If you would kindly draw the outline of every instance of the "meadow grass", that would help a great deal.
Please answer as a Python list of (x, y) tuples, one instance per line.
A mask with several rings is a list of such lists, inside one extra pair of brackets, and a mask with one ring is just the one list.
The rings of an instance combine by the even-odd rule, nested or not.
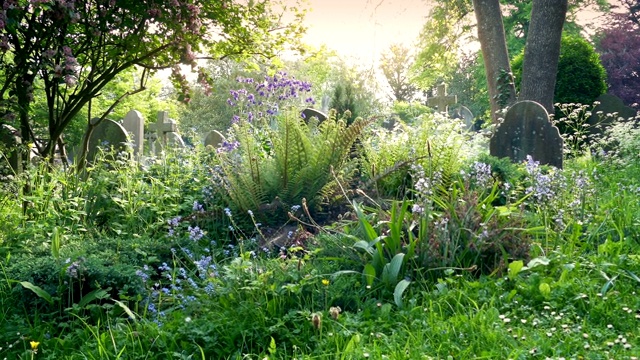
[[(0, 238), (0, 359), (531, 359), (632, 359), (640, 356), (640, 254), (640, 164), (587, 157), (570, 159), (564, 171), (541, 167), (533, 162), (511, 166), (492, 159), (458, 165), (465, 173), (445, 176), (414, 168), (414, 189), (395, 199), (352, 198), (352, 206), (334, 222), (313, 226), (312, 212), (302, 204), (289, 210), (300, 222), (289, 221), (292, 230), (269, 244), (269, 230), (259, 224), (253, 214), (236, 214), (212, 192), (211, 173), (216, 171), (216, 157), (203, 150), (193, 153), (178, 153), (144, 166), (124, 161), (111, 167), (95, 168), (83, 177), (56, 169), (32, 168), (23, 176), (2, 184)], [(345, 189), (345, 197), (357, 195)]]

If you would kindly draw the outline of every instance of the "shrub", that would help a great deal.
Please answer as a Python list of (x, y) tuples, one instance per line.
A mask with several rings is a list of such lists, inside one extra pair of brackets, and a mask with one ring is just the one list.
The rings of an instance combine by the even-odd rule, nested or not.
[[(563, 36), (561, 43), (560, 56), (558, 67), (558, 71), (554, 93), (554, 103), (568, 103), (591, 104), (595, 101), (597, 97), (607, 91), (606, 78), (606, 72), (600, 61), (599, 57), (594, 48), (587, 40), (577, 36)], [(512, 60), (512, 70), (518, 87), (522, 76), (522, 68), (524, 57), (524, 51)], [(572, 132), (572, 127), (559, 123), (557, 125), (563, 134)], [(556, 110), (556, 119), (560, 119), (563, 115)]]

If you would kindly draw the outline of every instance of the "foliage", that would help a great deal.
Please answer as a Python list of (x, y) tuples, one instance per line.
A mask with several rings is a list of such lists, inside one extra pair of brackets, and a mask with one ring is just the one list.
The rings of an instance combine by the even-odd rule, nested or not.
[(634, 23), (619, 16), (607, 28), (603, 29), (599, 36), (597, 48), (602, 64), (606, 70), (607, 76), (607, 82), (609, 86), (609, 93), (621, 98), (626, 105), (638, 107), (638, 100), (640, 96), (640, 62), (637, 61), (640, 56), (640, 32), (639, 25)]
[(404, 102), (408, 102), (412, 101), (418, 89), (411, 83), (410, 70), (413, 62), (409, 53), (409, 49), (399, 44), (393, 44), (383, 54), (380, 61), (380, 67), (385, 77), (387, 83), (391, 89), (391, 99), (397, 101)]
[(420, 119), (422, 115), (431, 113), (432, 111), (430, 108), (417, 101), (408, 103), (406, 102), (394, 102), (390, 110), (392, 114), (397, 115), (401, 121), (407, 124), (412, 124), (416, 122)]
[(413, 69), (414, 75), (413, 77), (420, 88), (427, 89), (442, 81), (448, 82), (451, 74), (454, 71), (461, 48), (471, 28), (468, 14), (472, 13), (472, 6), (470, 1), (458, 0), (456, 1), (441, 1), (431, 9), (427, 20), (419, 36), (419, 49)]
[(194, 100), (183, 110), (181, 123), (203, 136), (209, 131), (217, 130), (224, 134), (236, 122), (242, 117), (247, 118), (251, 121), (255, 118), (270, 117), (277, 113), (280, 108), (285, 109), (290, 106), (310, 106), (316, 103), (314, 99), (310, 94), (312, 88), (310, 83), (296, 78), (282, 71), (270, 75), (266, 69), (259, 71), (253, 70), (231, 60), (226, 59), (216, 62), (211, 62), (209, 66), (210, 71), (215, 74), (214, 79), (215, 86), (208, 90), (201, 88), (196, 89)]
[(449, 93), (456, 94), (458, 103), (468, 108), (477, 119), (484, 120), (490, 119), (490, 108), (483, 59), (480, 53), (477, 53), (460, 56), (455, 71), (452, 73), (448, 88)]
[(232, 133), (237, 144), (237, 149), (219, 151), (220, 161), (220, 170), (213, 179), (215, 191), (228, 200), (231, 208), (242, 216), (253, 211), (261, 222), (270, 220), (264, 216), (266, 209), (270, 211), (271, 220), (282, 219), (292, 206), (304, 205), (303, 198), (310, 210), (315, 212), (335, 185), (334, 176), (342, 177), (351, 175), (342, 172), (348, 169), (349, 157), (353, 143), (369, 122), (357, 117), (351, 125), (346, 125), (347, 118), (337, 119), (334, 110), (330, 113), (329, 118), (320, 123), (316, 120), (308, 123), (303, 120), (296, 111), (289, 111), (274, 118), (271, 126), (246, 121), (241, 121), (233, 126)]
[[(595, 50), (591, 44), (583, 38), (572, 36), (564, 36), (561, 43), (560, 56), (558, 67), (558, 75), (555, 88), (554, 97), (554, 103), (567, 103), (592, 104), (598, 96), (606, 92), (606, 73)], [(512, 69), (517, 85), (519, 85), (522, 75), (522, 64), (524, 57), (524, 53), (521, 53), (512, 60)], [(565, 133), (570, 130), (565, 128), (560, 124), (561, 133)]]
[(439, 114), (424, 114), (414, 120), (415, 125), (397, 127), (392, 131), (381, 129), (372, 129), (364, 138), (362, 142), (363, 152), (362, 176), (367, 189), (374, 189), (379, 197), (391, 197), (401, 198), (406, 195), (406, 190), (411, 187), (410, 176), (410, 166), (419, 165), (431, 172), (440, 172), (446, 177), (458, 172), (467, 160), (478, 154), (482, 140), (478, 135), (465, 131), (463, 123), (457, 119), (450, 119)]
[[(135, 66), (146, 69), (138, 82), (139, 90), (144, 89), (150, 72), (164, 68), (173, 68), (178, 89), (186, 91), (184, 78), (179, 72), (179, 64), (196, 65), (196, 53), (207, 51), (212, 58), (232, 55), (243, 56), (258, 53), (268, 57), (282, 47), (286, 41), (295, 39), (302, 30), (300, 23), (282, 24), (277, 5), (267, 1), (246, 3), (211, 1), (195, 4), (188, 0), (169, 3), (161, 1), (127, 1), (101, 0), (78, 3), (71, 1), (38, 1), (30, 2), (7, 0), (2, 3), (5, 10), (2, 14), (0, 34), (2, 45), (1, 73), (5, 84), (0, 91), (3, 120), (18, 124), (26, 144), (32, 142), (35, 137), (44, 140), (43, 145), (37, 144), (40, 155), (52, 155), (58, 138), (73, 119), (93, 97), (121, 72)], [(43, 125), (35, 121), (31, 108), (34, 98), (43, 92), (46, 96), (47, 118)], [(299, 18), (303, 15), (294, 5), (291, 12)], [(130, 89), (117, 97), (124, 97), (138, 90)], [(208, 76), (201, 71), (200, 78), (205, 83)]]

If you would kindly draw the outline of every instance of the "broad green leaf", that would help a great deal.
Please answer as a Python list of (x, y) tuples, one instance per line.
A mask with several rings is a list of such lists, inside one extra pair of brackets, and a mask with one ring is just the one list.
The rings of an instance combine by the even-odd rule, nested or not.
[(371, 286), (376, 277), (376, 271), (372, 264), (366, 264), (363, 271), (367, 285)]
[(531, 269), (536, 267), (539, 266), (546, 266), (550, 264), (550, 259), (547, 258), (543, 256), (542, 256), (531, 259), (527, 265), (527, 269)]
[(23, 287), (30, 290), (36, 294), (36, 295), (45, 300), (50, 304), (52, 304), (53, 300), (51, 296), (46, 291), (39, 287), (31, 283), (26, 281), (21, 281), (23, 282), (19, 282)]
[(411, 281), (404, 279), (403, 278), (396, 286), (394, 290), (394, 299), (395, 303), (399, 308), (403, 308), (402, 297), (404, 292), (408, 287), (410, 285)]
[(551, 292), (551, 288), (549, 284), (547, 283), (541, 283), (538, 288), (539, 288), (540, 293), (546, 298), (548, 298), (549, 297)]
[(110, 297), (110, 296), (106, 290), (102, 289), (97, 289), (93, 291), (84, 296), (78, 304), (78, 305), (81, 309), (91, 302), (97, 299), (105, 299)]
[(517, 260), (519, 261), (514, 261), (509, 264), (509, 271), (508, 275), (509, 279), (513, 280), (518, 274), (522, 269), (524, 265), (523, 261)]

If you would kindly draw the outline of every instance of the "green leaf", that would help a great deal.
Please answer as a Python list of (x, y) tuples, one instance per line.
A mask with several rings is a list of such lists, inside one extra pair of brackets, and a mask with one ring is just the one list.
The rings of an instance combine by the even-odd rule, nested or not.
[(127, 305), (120, 301), (115, 299), (112, 299), (115, 303), (123, 309), (132, 320), (135, 320), (136, 318), (135, 314), (133, 313)]
[(531, 269), (536, 267), (539, 266), (545, 266), (549, 265), (551, 260), (543, 256), (539, 257), (537, 257), (531, 260), (527, 265), (527, 269)]
[(356, 345), (360, 342), (360, 335), (358, 334), (354, 334), (349, 341), (345, 347), (343, 352), (342, 353), (341, 360), (348, 359), (352, 358), (348, 355), (351, 355), (355, 350)]
[(110, 296), (106, 290), (102, 289), (97, 289), (93, 291), (84, 296), (78, 304), (78, 305), (81, 309), (91, 302), (97, 299), (105, 299), (110, 297)]
[(35, 293), (38, 297), (42, 298), (48, 302), (49, 304), (53, 304), (53, 300), (51, 296), (46, 291), (39, 287), (31, 283), (26, 281), (21, 281), (23, 282), (19, 282), (23, 287)]
[(366, 282), (368, 286), (371, 286), (376, 277), (376, 271), (373, 265), (369, 263), (365, 265), (363, 272), (363, 274), (365, 277)]
[(514, 261), (509, 264), (509, 271), (508, 275), (509, 279), (513, 280), (518, 274), (522, 269), (524, 265), (523, 261), (518, 260), (520, 261)]
[(548, 298), (549, 297), (551, 292), (551, 288), (549, 284), (547, 283), (541, 283), (538, 288), (539, 288), (540, 293), (546, 298)]
[(61, 236), (59, 227), (54, 227), (53, 232), (51, 240), (51, 252), (52, 256), (56, 259), (59, 259), (60, 254), (59, 252), (61, 245)]
[(402, 297), (404, 292), (408, 287), (410, 285), (411, 281), (404, 279), (403, 278), (396, 286), (394, 290), (394, 299), (395, 303), (399, 308), (403, 308)]
[(273, 337), (271, 337), (270, 344), (268, 350), (269, 354), (271, 355), (275, 355), (276, 353), (276, 343)]
[(615, 275), (615, 276), (609, 279), (608, 280), (603, 286), (601, 290), (601, 293), (603, 297), (615, 283), (615, 281), (619, 275)]
[(395, 285), (397, 281), (403, 263), (403, 259), (405, 255), (404, 253), (399, 253), (394, 256), (390, 263), (388, 263), (384, 266), (382, 275), (382, 279), (385, 285)]

